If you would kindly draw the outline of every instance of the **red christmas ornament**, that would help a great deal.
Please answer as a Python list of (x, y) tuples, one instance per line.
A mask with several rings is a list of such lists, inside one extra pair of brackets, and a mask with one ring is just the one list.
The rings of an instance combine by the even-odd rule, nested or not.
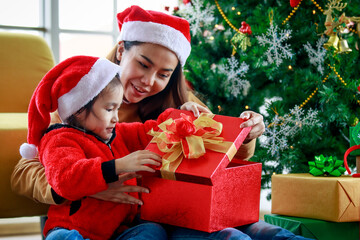
[(183, 4), (185, 4), (185, 5), (192, 2), (190, 1), (192, 0), (183, 0)]
[(293, 6), (293, 8), (299, 5), (299, 4), (301, 0), (290, 0), (290, 4), (292, 8)]
[(242, 33), (246, 34), (246, 33), (250, 35), (252, 34), (252, 31), (250, 25), (248, 24), (244, 21), (241, 23), (241, 28), (239, 28), (239, 31)]
[(360, 84), (357, 88), (357, 89), (360, 93)]
[(179, 9), (179, 7), (174, 7), (174, 12), (178, 11)]
[(169, 11), (169, 6), (165, 6), (165, 10), (168, 11)]

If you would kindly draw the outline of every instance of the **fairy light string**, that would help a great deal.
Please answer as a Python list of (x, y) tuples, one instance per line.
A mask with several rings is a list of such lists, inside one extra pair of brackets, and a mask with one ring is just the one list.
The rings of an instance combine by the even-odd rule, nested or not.
[[(358, 34), (358, 32), (354, 29), (350, 27), (349, 29), (348, 27), (349, 31), (350, 31), (356, 34)], [(356, 24), (360, 24), (360, 22), (358, 23)]]
[(231, 28), (235, 30), (237, 32), (242, 34), (239, 29), (234, 26), (226, 16), (219, 4), (217, 0), (215, 0), (215, 3), (220, 13), (223, 18)]
[[(318, 91), (319, 90), (318, 87), (300, 104), (299, 109), (300, 107), (300, 109), (304, 107)], [(334, 66), (331, 66), (329, 63), (328, 65), (330, 68), (335, 74), (344, 86), (347, 86), (347, 84), (341, 76), (337, 71), (334, 64)], [(323, 84), (327, 81), (330, 75), (330, 72), (322, 81)], [(358, 100), (357, 99), (357, 103), (360, 104), (360, 101)]]
[[(304, 101), (300, 104), (299, 109), (303, 108), (311, 99), (318, 91), (319, 90), (317, 86), (316, 88)], [(322, 83), (325, 83), (328, 79), (330, 74), (328, 74), (322, 81)]]
[[(319, 90), (317, 86), (316, 89), (300, 104), (299, 109), (302, 109), (314, 96), (318, 91)], [(346, 86), (348, 85), (338, 72), (335, 67), (335, 66), (336, 65), (332, 66), (329, 64), (328, 63), (329, 68), (334, 72), (337, 77), (345, 87)], [(322, 81), (323, 84), (329, 79), (330, 73), (326, 75), (326, 76)], [(273, 122), (268, 125), (268, 129), (276, 124)], [(276, 113), (274, 114), (279, 115), (276, 110), (277, 109), (271, 109)], [(356, 100), (357, 104), (359, 104), (360, 106), (360, 100)], [(283, 117), (279, 116), (279, 119), (284, 119)], [(288, 116), (290, 116), (293, 114), (289, 113)], [(283, 125), (282, 124), (282, 123), (278, 124), (275, 125)], [(355, 94), (354, 97), (355, 99)]]
[(315, 0), (311, 0), (314, 5), (322, 12), (324, 12), (324, 11), (321, 7)]
[[(287, 23), (285, 22), (288, 22), (290, 19), (296, 12), (299, 8), (301, 3), (302, 3), (302, 0), (301, 0), (296, 7), (294, 7), (292, 11), (290, 13), (282, 23), (283, 25)], [(318, 11), (324, 12), (324, 11), (321, 7), (315, 0), (311, 0), (311, 2), (320, 10)]]
[(299, 7), (302, 2), (302, 0), (301, 0), (297, 6), (293, 8), (292, 12), (290, 13), (282, 23), (283, 25), (286, 24), (287, 20), (288, 22), (290, 18), (295, 14)]

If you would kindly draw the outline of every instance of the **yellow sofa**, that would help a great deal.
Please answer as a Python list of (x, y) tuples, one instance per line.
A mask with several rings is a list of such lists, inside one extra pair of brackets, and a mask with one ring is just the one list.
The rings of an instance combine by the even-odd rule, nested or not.
[(10, 177), (15, 165), (21, 157), (19, 153), (19, 146), (26, 141), (27, 131), (27, 109), (32, 94), (38, 83), (47, 71), (54, 66), (54, 59), (51, 51), (46, 42), (40, 37), (27, 34), (0, 32), (0, 197), (0, 218), (32, 216), (46, 215), (47, 209), (47, 205), (38, 203), (32, 200), (12, 192), (10, 184)]

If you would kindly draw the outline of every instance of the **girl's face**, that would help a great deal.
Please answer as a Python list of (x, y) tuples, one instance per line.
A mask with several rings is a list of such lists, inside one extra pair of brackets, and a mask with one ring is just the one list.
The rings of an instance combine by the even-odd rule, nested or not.
[(178, 59), (175, 53), (160, 45), (148, 43), (132, 46), (129, 50), (125, 50), (122, 43), (120, 42), (117, 53), (117, 58), (120, 62), (120, 66), (122, 67), (121, 80), (124, 90), (124, 100), (131, 103), (137, 103), (146, 98), (162, 91), (167, 85), (178, 63)]
[(104, 93), (100, 95), (95, 101), (91, 110), (87, 116), (86, 111), (82, 111), (77, 117), (80, 125), (85, 129), (91, 131), (101, 138), (107, 140), (111, 138), (113, 130), (115, 127), (115, 125), (118, 121), (118, 109), (119, 109), (123, 99), (123, 88), (120, 83), (110, 89), (106, 89)]

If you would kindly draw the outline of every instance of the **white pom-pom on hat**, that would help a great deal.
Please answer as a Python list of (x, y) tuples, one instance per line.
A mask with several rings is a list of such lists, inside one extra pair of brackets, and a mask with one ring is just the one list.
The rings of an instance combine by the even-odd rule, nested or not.
[(37, 147), (33, 144), (23, 143), (20, 147), (20, 153), (22, 157), (27, 159), (31, 159), (35, 158), (38, 154), (38, 152)]

